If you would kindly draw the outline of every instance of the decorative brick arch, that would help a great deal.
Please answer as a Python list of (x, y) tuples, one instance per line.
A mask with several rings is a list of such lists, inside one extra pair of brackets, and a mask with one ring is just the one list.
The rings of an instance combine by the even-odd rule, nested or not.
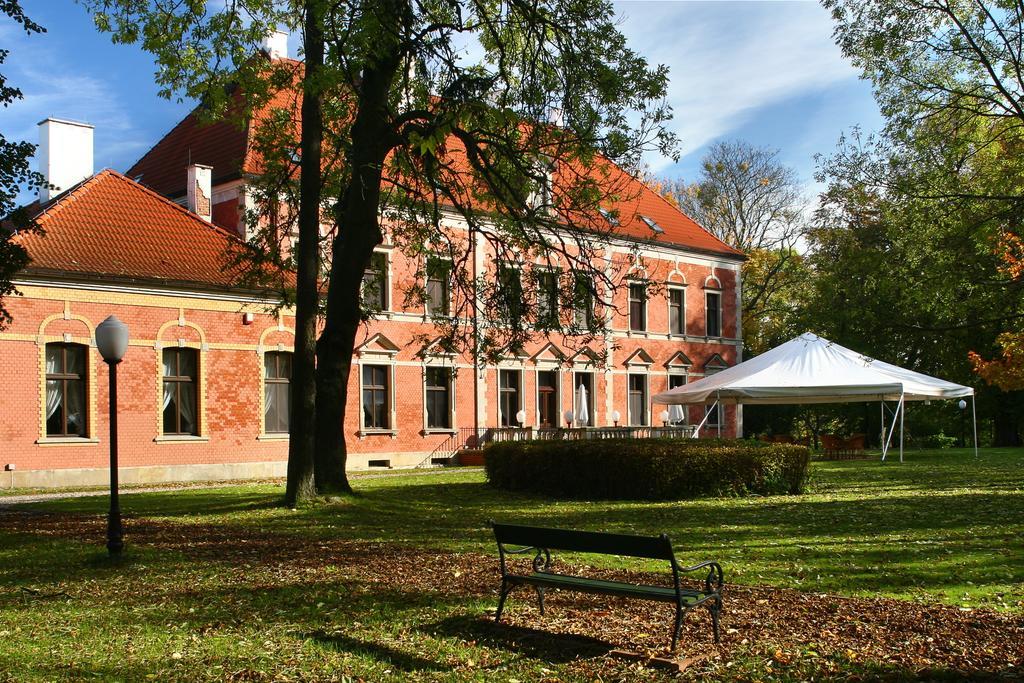
[[(58, 342), (80, 344), (86, 347), (86, 409), (89, 440), (94, 442), (96, 438), (95, 428), (96, 422), (96, 382), (97, 378), (96, 365), (98, 359), (94, 356), (95, 342), (95, 327), (89, 318), (71, 312), (70, 302), (64, 301), (64, 311), (44, 317), (40, 323), (37, 334), (36, 342), (38, 349), (38, 397), (37, 410), (39, 417), (39, 442), (47, 441), (46, 424), (46, 347), (48, 342)], [(85, 336), (78, 336), (67, 333), (47, 337), (46, 330), (51, 323), (58, 320), (80, 322), (85, 328)]]
[[(158, 330), (154, 343), (154, 356), (156, 365), (155, 408), (155, 430), (158, 442), (163, 434), (163, 368), (162, 351), (169, 346), (197, 349), (198, 358), (197, 398), (198, 410), (198, 437), (205, 439), (210, 435), (207, 420), (207, 359), (204, 354), (209, 350), (205, 331), (200, 325), (186, 320), (184, 310), (180, 308), (178, 319), (164, 322)], [(194, 329), (199, 337), (199, 342), (189, 341), (179, 337), (171, 343), (163, 339), (166, 332), (174, 327)]]

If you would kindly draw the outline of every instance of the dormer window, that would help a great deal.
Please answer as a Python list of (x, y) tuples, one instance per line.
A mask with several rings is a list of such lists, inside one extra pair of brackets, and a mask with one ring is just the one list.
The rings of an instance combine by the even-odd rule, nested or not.
[(650, 217), (641, 215), (640, 218), (655, 234), (664, 234), (664, 230)]
[(599, 211), (602, 217), (613, 227), (618, 227), (620, 223), (613, 213), (608, 210), (604, 208), (599, 208)]

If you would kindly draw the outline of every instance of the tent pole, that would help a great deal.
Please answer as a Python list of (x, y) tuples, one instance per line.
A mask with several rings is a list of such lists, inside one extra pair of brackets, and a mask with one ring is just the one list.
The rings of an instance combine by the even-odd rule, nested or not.
[(900, 461), (902, 464), (904, 457), (904, 427), (905, 405), (905, 399), (904, 394), (901, 393), (901, 397), (899, 406), (900, 416)]
[(972, 421), (974, 444), (975, 457), (977, 458), (979, 453), (978, 448), (977, 428), (976, 417), (975, 395), (972, 393)]
[[(699, 438), (700, 431), (704, 426), (708, 420), (710, 416), (711, 412), (707, 410), (705, 405), (705, 416), (701, 421), (696, 428), (694, 432), (693, 438)], [(713, 405), (717, 405), (717, 402)]]
[(880, 405), (881, 409), (881, 426), (880, 437), (882, 452), (881, 460), (884, 462), (886, 455), (886, 444), (885, 413), (885, 399), (883, 395)]
[(896, 409), (892, 411), (893, 419), (889, 429), (888, 435), (883, 434), (884, 437), (882, 462), (884, 462), (897, 426), (896, 417), (902, 406), (903, 398), (901, 394), (901, 398), (897, 405)]
[(722, 410), (720, 402), (720, 391), (716, 393), (716, 407), (717, 437), (721, 440), (722, 432), (722, 422), (724, 418), (724, 410)]

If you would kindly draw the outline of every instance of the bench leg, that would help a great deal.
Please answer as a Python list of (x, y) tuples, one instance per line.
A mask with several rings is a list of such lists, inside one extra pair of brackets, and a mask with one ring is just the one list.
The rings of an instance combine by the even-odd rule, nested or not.
[(537, 586), (536, 591), (538, 597), (539, 609), (542, 617), (545, 613), (545, 608), (544, 604), (545, 590), (543, 587)]
[(500, 591), (500, 596), (495, 618), (495, 622), (500, 622), (506, 599), (514, 586), (503, 579)]
[(721, 598), (717, 598), (709, 608), (712, 618), (713, 624), (714, 640), (715, 644), (720, 643), (720, 613), (722, 606)]
[(681, 607), (677, 605), (676, 610), (676, 614), (673, 628), (672, 641), (670, 651), (671, 653), (676, 651), (682, 626), (683, 619), (685, 615), (685, 611)]

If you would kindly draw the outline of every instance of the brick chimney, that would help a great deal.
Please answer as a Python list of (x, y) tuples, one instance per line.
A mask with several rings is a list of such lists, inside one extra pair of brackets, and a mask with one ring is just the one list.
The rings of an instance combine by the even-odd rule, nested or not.
[(51, 118), (47, 118), (38, 123), (39, 131), (39, 146), (37, 150), (38, 169), (43, 178), (55, 189), (39, 188), (39, 200), (44, 203), (83, 180), (93, 175), (93, 139), (94, 127), (88, 124), (74, 121)]
[(275, 28), (263, 39), (261, 47), (262, 51), (272, 60), (284, 59), (288, 57), (288, 33), (278, 30)]
[(187, 208), (208, 222), (212, 222), (212, 166), (191, 163), (188, 167), (187, 190)]

